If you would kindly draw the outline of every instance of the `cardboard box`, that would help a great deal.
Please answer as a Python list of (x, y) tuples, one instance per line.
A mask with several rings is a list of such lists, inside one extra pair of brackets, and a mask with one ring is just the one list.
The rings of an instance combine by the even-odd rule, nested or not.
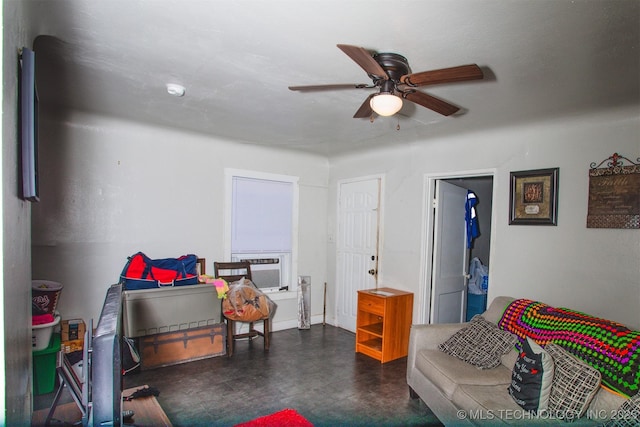
[(83, 340), (85, 335), (86, 327), (84, 321), (81, 319), (69, 319), (61, 321), (61, 337), (62, 341)]
[(84, 341), (83, 339), (80, 339), (76, 340), (72, 340), (62, 341), (61, 343), (61, 347), (60, 347), (63, 352), (67, 354), (70, 353), (77, 351), (82, 351), (84, 347)]

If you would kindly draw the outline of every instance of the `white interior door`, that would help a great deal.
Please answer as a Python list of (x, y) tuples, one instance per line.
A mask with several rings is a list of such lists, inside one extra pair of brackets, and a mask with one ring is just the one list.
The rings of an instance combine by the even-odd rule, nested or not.
[(464, 321), (466, 312), (466, 273), (468, 262), (468, 251), (466, 245), (465, 207), (467, 190), (441, 180), (436, 180), (436, 188), (433, 265), (432, 274), (431, 316), (431, 323), (456, 323)]
[(380, 178), (340, 183), (339, 188), (338, 231), (336, 240), (337, 250), (336, 283), (337, 295), (337, 322), (340, 327), (355, 332), (356, 326), (357, 290), (376, 288), (377, 281), (378, 245)]

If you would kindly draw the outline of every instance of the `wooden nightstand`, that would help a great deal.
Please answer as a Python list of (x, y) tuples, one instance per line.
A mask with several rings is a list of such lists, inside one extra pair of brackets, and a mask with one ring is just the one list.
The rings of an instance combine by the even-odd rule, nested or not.
[(383, 287), (383, 288), (364, 290), (358, 291), (357, 321), (356, 328), (356, 352), (362, 353), (379, 360), (383, 363), (407, 356), (408, 352), (409, 334), (412, 321), (413, 293)]

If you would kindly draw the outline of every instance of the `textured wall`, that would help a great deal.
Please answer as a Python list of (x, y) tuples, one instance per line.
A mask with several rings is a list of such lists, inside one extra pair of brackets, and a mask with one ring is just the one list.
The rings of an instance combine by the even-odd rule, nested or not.
[(32, 391), (31, 374), (31, 249), (30, 245), (31, 231), (31, 204), (20, 199), (18, 190), (19, 182), (18, 104), (18, 51), (23, 46), (32, 47), (33, 38), (29, 27), (30, 17), (24, 1), (4, 1), (2, 5), (3, 19), (3, 43), (2, 144), (2, 234), (3, 244), (2, 268), (4, 349), (3, 380), (4, 404), (6, 409), (3, 413), (7, 425), (29, 425), (31, 413), (31, 395)]
[[(399, 144), (396, 148), (331, 159), (330, 213), (334, 212), (336, 180), (385, 173), (385, 179), (383, 241), (380, 272), (381, 283), (415, 292), (414, 320), (419, 322), (420, 305), (429, 306), (429, 282), (420, 277), (425, 261), (421, 259), (421, 246), (425, 240), (422, 221), (425, 192), (423, 185), (425, 175), (443, 175), (490, 169), (494, 170), (493, 216), (489, 300), (499, 295), (521, 296), (542, 300), (552, 305), (566, 306), (622, 322), (640, 329), (640, 315), (636, 309), (640, 304), (640, 230), (587, 229), (588, 171), (590, 162), (602, 160), (616, 151), (634, 159), (640, 154), (640, 123), (637, 107), (598, 114), (568, 118), (414, 144)], [(509, 186), (510, 171), (559, 167), (558, 226), (508, 226)], [(330, 256), (328, 277), (336, 273), (334, 259)], [(335, 214), (327, 220), (331, 228), (335, 227)]]
[[(128, 256), (140, 250), (153, 258), (167, 258), (191, 252), (207, 259), (207, 272), (213, 272), (213, 261), (224, 259), (224, 167), (299, 176), (300, 211), (299, 220), (299, 274), (310, 275), (315, 284), (326, 280), (326, 200), (328, 176), (327, 160), (320, 156), (273, 150), (215, 140), (199, 135), (80, 113), (70, 113), (65, 117), (50, 118), (43, 123), (45, 138), (41, 145), (42, 185), (42, 201), (33, 208), (33, 277), (58, 281), (64, 285), (59, 308), (63, 318), (80, 317), (86, 321), (99, 315), (106, 288), (117, 281)], [(274, 320), (274, 328), (297, 324), (296, 304), (289, 305), (283, 299)], [(313, 299), (321, 302), (321, 286), (316, 286)], [(321, 315), (321, 306), (313, 305), (314, 315)], [(287, 297), (296, 299), (294, 291)]]

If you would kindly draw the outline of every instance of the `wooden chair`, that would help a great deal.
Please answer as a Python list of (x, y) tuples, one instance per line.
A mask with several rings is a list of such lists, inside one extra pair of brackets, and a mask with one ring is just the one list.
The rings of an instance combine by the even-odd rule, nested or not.
[[(249, 323), (249, 331), (245, 333), (236, 334), (235, 327), (235, 323), (239, 321), (229, 319), (225, 317), (227, 325), (227, 356), (231, 358), (234, 348), (234, 343), (236, 339), (245, 338), (251, 339), (257, 336), (262, 336), (264, 339), (264, 350), (268, 352), (270, 343), (270, 316), (262, 318), (264, 332), (254, 329), (254, 322), (241, 322), (244, 323)], [(250, 263), (245, 260), (240, 262), (214, 262), (214, 273), (216, 278), (221, 278), (227, 281), (229, 284), (244, 278), (252, 280)], [(225, 270), (229, 273), (224, 274)]]

